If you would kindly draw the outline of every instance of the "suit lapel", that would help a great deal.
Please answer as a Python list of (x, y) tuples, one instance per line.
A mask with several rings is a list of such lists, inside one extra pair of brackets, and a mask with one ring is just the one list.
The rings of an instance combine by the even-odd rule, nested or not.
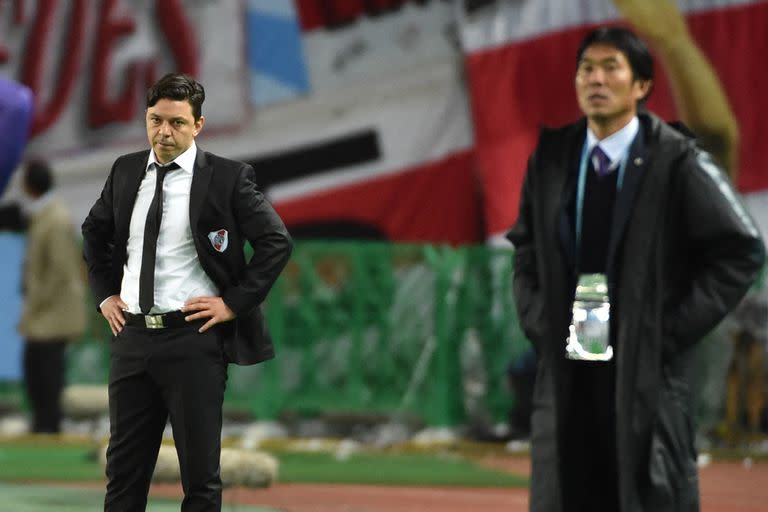
[(617, 249), (623, 237), (632, 209), (636, 195), (648, 165), (647, 147), (645, 143), (644, 128), (641, 121), (640, 129), (631, 146), (626, 164), (623, 184), (621, 190), (617, 194), (614, 209), (614, 217), (611, 230), (607, 259), (607, 272), (610, 276), (613, 271), (614, 262)]
[(123, 236), (127, 240), (131, 217), (141, 183), (145, 175), (149, 156), (149, 150), (143, 156), (138, 158), (135, 162), (120, 169), (120, 173), (124, 175), (124, 186), (121, 187), (120, 193), (122, 197), (118, 204), (118, 209), (115, 213), (117, 226), (116, 227)]
[(212, 177), (212, 169), (203, 151), (198, 147), (192, 181), (190, 196), (190, 225), (193, 235), (196, 231), (196, 227)]

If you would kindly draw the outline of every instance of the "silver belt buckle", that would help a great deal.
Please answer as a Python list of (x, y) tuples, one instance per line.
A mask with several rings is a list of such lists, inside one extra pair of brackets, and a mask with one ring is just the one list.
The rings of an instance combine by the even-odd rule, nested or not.
[(165, 327), (163, 321), (163, 315), (144, 315), (145, 324), (148, 329), (161, 329)]

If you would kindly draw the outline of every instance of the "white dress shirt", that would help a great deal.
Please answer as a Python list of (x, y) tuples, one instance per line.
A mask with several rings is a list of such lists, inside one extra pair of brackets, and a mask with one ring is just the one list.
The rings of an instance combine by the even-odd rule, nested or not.
[[(639, 120), (636, 115), (629, 123), (619, 130), (604, 139), (599, 141), (593, 131), (587, 127), (587, 155), (590, 155), (595, 145), (599, 145), (609, 158), (611, 162), (609, 169), (614, 170), (618, 167), (623, 159), (628, 153), (629, 149), (639, 130)], [(599, 163), (595, 161), (593, 164), (597, 169)]]
[[(197, 148), (193, 140), (192, 146), (174, 160), (181, 168), (167, 173), (163, 183), (163, 210), (156, 251), (154, 290), (155, 305), (149, 313), (162, 313), (180, 309), (189, 298), (200, 296), (219, 296), (219, 291), (200, 265), (195, 247), (189, 219), (190, 192)], [(139, 300), (139, 283), (146, 216), (155, 191), (156, 176), (154, 151), (150, 151), (146, 172), (139, 188), (131, 218), (127, 246), (127, 261), (124, 267), (120, 296), (128, 306), (127, 311), (136, 314), (140, 313)]]

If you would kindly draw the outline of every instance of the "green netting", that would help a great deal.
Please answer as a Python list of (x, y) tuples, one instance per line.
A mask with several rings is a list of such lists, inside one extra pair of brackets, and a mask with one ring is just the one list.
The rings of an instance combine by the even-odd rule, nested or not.
[[(285, 413), (313, 415), (324, 413), (378, 413), (393, 417), (417, 417), (433, 427), (481, 421), (487, 425), (504, 420), (515, 399), (505, 380), (508, 365), (521, 361), (531, 348), (518, 327), (511, 288), (512, 252), (483, 246), (455, 248), (442, 246), (344, 242), (333, 243), (299, 242), (286, 269), (269, 296), (265, 306), (278, 357), (261, 365), (246, 367), (230, 366), (225, 409), (269, 420)], [(733, 326), (746, 321), (737, 311), (697, 347), (696, 389), (702, 391), (696, 406), (699, 423), (708, 430), (722, 418), (725, 373), (731, 352)], [(73, 383), (106, 383), (108, 373), (110, 332), (105, 321), (89, 303), (91, 314), (86, 335), (69, 349), (68, 382)], [(4, 382), (0, 384), (0, 406), (14, 408), (24, 404), (19, 382)], [(761, 278), (751, 294), (753, 302), (768, 303)], [(765, 320), (751, 320), (763, 340)]]
[[(323, 411), (372, 411), (417, 415), (431, 425), (452, 425), (463, 421), (469, 409), (483, 409), (491, 417), (504, 418), (512, 399), (504, 384), (506, 366), (528, 347), (517, 326), (510, 287), (511, 253), (482, 247), (457, 249), (446, 247), (343, 243), (301, 244), (270, 300), (268, 314), (271, 326), (278, 326), (278, 360), (256, 367), (232, 369), (231, 382), (250, 379), (256, 390), (264, 372), (274, 379), (268, 386), (280, 400), (257, 403), (256, 407), (263, 416), (272, 416), (285, 407), (307, 413)], [(230, 396), (238, 396), (238, 386), (233, 386)]]
[[(307, 415), (323, 412), (371, 412), (417, 416), (430, 425), (453, 425), (464, 421), (468, 414), (482, 414), (492, 419), (503, 419), (514, 399), (505, 385), (506, 366), (529, 348), (516, 323), (511, 287), (511, 252), (480, 247), (459, 248), (379, 243), (301, 243), (297, 246), (289, 264), (267, 299), (266, 312), (277, 350), (277, 359), (251, 368), (231, 366), (225, 406), (245, 410), (261, 418), (274, 418), (287, 410)], [(69, 383), (106, 382), (110, 333), (101, 316), (93, 313), (86, 336), (70, 350)]]

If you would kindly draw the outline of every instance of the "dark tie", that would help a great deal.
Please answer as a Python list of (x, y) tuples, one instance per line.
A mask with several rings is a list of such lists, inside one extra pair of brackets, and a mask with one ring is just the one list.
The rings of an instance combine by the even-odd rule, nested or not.
[(154, 304), (154, 280), (157, 243), (162, 216), (163, 206), (163, 182), (167, 172), (179, 168), (178, 164), (174, 162), (164, 167), (154, 163), (157, 174), (155, 192), (147, 214), (145, 224), (141, 266), (139, 284), (139, 306), (143, 314), (148, 314)]
[(610, 166), (611, 164), (611, 160), (603, 150), (597, 144), (593, 149), (591, 155), (591, 160), (594, 166), (596, 161), (595, 172), (601, 177), (605, 176), (611, 172)]

